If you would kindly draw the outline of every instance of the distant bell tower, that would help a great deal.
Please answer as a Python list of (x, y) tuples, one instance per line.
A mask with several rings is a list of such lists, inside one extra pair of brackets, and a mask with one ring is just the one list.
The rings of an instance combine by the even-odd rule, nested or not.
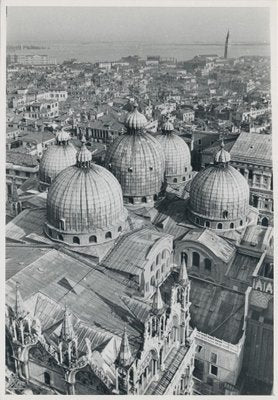
[(225, 42), (224, 58), (225, 59), (227, 59), (228, 53), (228, 48), (229, 34), (229, 30), (228, 30)]

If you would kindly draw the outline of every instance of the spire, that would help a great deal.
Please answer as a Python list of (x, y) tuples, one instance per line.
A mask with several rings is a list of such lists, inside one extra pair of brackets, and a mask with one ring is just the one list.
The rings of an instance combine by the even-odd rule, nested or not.
[(224, 58), (227, 59), (228, 55), (228, 49), (229, 33), (229, 28), (228, 30), (225, 42)]
[(66, 306), (63, 320), (62, 325), (61, 333), (60, 335), (60, 339), (67, 341), (73, 340), (75, 337), (75, 333), (73, 327), (71, 318), (71, 314), (68, 310)]
[(119, 352), (118, 357), (118, 362), (123, 366), (128, 366), (131, 362), (131, 357), (132, 359), (131, 352), (129, 342), (126, 330), (126, 325), (124, 328), (124, 332), (122, 338)]
[(187, 283), (188, 281), (188, 277), (186, 263), (184, 258), (183, 257), (182, 263), (180, 267), (179, 273), (179, 277), (178, 279), (180, 284), (183, 285)]
[(27, 314), (26, 310), (25, 309), (24, 304), (19, 288), (19, 283), (16, 283), (16, 291), (15, 308), (15, 312), (16, 318), (21, 319), (23, 319)]
[(158, 285), (157, 284), (156, 290), (153, 297), (152, 310), (157, 313), (163, 309), (164, 309), (164, 304), (161, 295), (160, 289)]

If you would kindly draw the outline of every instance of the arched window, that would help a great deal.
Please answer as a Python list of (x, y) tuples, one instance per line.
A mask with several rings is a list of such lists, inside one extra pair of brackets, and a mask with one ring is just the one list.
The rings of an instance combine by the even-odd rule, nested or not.
[(156, 275), (156, 276), (157, 281), (160, 277), (160, 272), (161, 271), (157, 270)]
[(197, 267), (199, 267), (200, 263), (200, 256), (197, 252), (193, 252), (193, 265)]
[(244, 225), (243, 224), (243, 221), (241, 219), (240, 221), (240, 226)]
[(226, 210), (224, 211), (223, 212), (223, 218), (228, 218), (228, 211)]
[(162, 255), (162, 259), (165, 259), (166, 257), (166, 250), (163, 250)]
[(80, 244), (80, 240), (79, 237), (74, 236), (73, 239), (73, 243), (76, 244)]
[(112, 233), (111, 232), (107, 232), (105, 235), (105, 239), (109, 239), (112, 238)]
[(159, 253), (156, 258), (156, 264), (157, 266), (160, 262), (161, 260), (161, 256)]
[(64, 241), (64, 239), (62, 235), (60, 234), (59, 233), (58, 238), (59, 240)]
[(148, 281), (145, 285), (145, 291), (148, 292), (149, 290), (149, 285)]
[(230, 228), (233, 229), (234, 227), (234, 223), (232, 223), (234, 222), (230, 223)]
[(147, 200), (145, 196), (143, 198), (142, 196), (142, 201), (143, 203), (147, 203)]
[(122, 232), (122, 228), (121, 225), (118, 229), (118, 232)]
[(165, 271), (165, 264), (163, 264), (161, 268), (161, 272), (164, 273)]
[(155, 286), (153, 285), (155, 285), (155, 280), (154, 276), (152, 276), (151, 281), (151, 285)]
[(48, 232), (49, 236), (53, 237), (52, 236), (52, 229), (48, 228)]
[(188, 260), (188, 256), (186, 252), (182, 252), (181, 255), (181, 264), (184, 260), (185, 262), (186, 264)]
[(265, 217), (264, 217), (261, 222), (261, 225), (267, 227), (268, 227), (268, 219)]
[(63, 219), (62, 218), (59, 222), (59, 229), (61, 230), (65, 230), (65, 220)]
[(210, 222), (209, 221), (205, 221), (205, 225), (206, 227), (210, 227)]
[(129, 197), (128, 200), (130, 204), (134, 204), (134, 200), (133, 197)]
[(222, 223), (218, 223), (217, 228), (218, 229), (222, 229)]
[(152, 263), (150, 269), (152, 272), (154, 269), (154, 263)]
[(187, 167), (185, 167), (185, 172), (187, 172)]
[(174, 178), (173, 181), (175, 183), (177, 183), (177, 178)]
[(50, 385), (51, 379), (50, 378), (50, 374), (48, 372), (44, 372), (44, 382), (46, 385)]
[(97, 237), (94, 235), (93, 235), (89, 237), (89, 243), (97, 243)]
[(154, 201), (156, 201), (158, 197), (156, 193), (153, 197)]
[(199, 218), (197, 216), (195, 220), (196, 224), (199, 224)]
[(184, 181), (187, 179), (184, 177), (181, 179)]
[(207, 258), (206, 257), (204, 261), (205, 269), (206, 270), (210, 272), (211, 272), (211, 260)]

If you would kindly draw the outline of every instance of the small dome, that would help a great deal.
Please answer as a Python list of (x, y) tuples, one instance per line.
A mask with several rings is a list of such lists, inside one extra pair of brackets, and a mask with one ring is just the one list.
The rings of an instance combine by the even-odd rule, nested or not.
[(247, 182), (243, 176), (234, 168), (227, 164), (222, 164), (221, 158), (218, 164), (209, 166), (195, 176), (191, 183), (190, 191), (189, 214), (190, 219), (197, 225), (215, 229), (234, 229), (243, 225), (246, 221), (246, 217), (249, 210), (249, 187)]
[(183, 184), (190, 179), (192, 170), (191, 163), (191, 156), (189, 148), (185, 141), (177, 135), (170, 132), (164, 133), (164, 134), (156, 136), (156, 138), (161, 145), (164, 152), (165, 160), (165, 176), (167, 183), (175, 185), (176, 184)]
[(134, 105), (134, 111), (128, 114), (127, 119), (126, 117), (125, 125), (128, 131), (128, 133), (134, 133), (134, 131), (142, 130), (146, 125), (147, 124), (147, 120), (145, 116), (138, 111), (138, 106), (136, 102)]
[[(58, 175), (50, 187), (47, 198), (47, 215), (46, 232), (48, 236), (55, 240), (63, 241), (71, 245), (87, 245), (104, 242), (118, 237), (125, 227), (127, 212), (124, 208), (121, 188), (117, 180), (111, 173), (101, 166), (93, 164), (88, 159), (89, 154), (85, 151), (86, 147), (84, 142), (77, 156), (77, 165), (66, 168)], [(86, 157), (83, 158), (84, 153)]]
[(56, 134), (56, 143), (48, 148), (44, 153), (40, 162), (39, 171), (39, 179), (42, 187), (44, 188), (48, 187), (58, 174), (64, 169), (76, 163), (76, 158), (77, 150), (69, 140), (70, 138), (69, 133), (65, 131), (61, 131)]

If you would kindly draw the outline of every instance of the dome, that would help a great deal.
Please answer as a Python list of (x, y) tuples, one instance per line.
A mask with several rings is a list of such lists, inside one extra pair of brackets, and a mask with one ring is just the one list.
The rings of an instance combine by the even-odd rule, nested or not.
[(154, 137), (143, 130), (146, 118), (140, 114), (135, 106), (135, 111), (129, 114), (126, 124), (127, 130), (126, 134), (118, 137), (110, 146), (107, 151), (105, 159), (105, 166), (113, 173), (120, 183), (122, 188), (125, 203), (134, 204), (147, 204), (152, 205), (160, 192), (164, 178), (164, 170), (165, 166), (163, 150), (160, 144)]
[(102, 243), (109, 240), (117, 238), (125, 227), (127, 212), (124, 208), (121, 188), (116, 178), (108, 171), (103, 167), (91, 163), (91, 153), (86, 149), (85, 142), (81, 148), (77, 155), (77, 162), (75, 166), (71, 166), (63, 170), (55, 179), (49, 189), (47, 197), (47, 213), (46, 234), (55, 240), (63, 241), (71, 245), (89, 245), (97, 243)]
[(39, 177), (40, 183), (42, 188), (47, 188), (59, 173), (64, 169), (76, 163), (76, 158), (77, 150), (70, 141), (69, 133), (65, 131), (61, 131), (56, 134), (56, 143), (48, 148), (44, 153), (40, 162), (39, 171)]
[(165, 178), (167, 183), (174, 186), (178, 185), (183, 184), (191, 178), (191, 156), (189, 148), (185, 141), (177, 135), (173, 133), (174, 128), (171, 122), (167, 121), (162, 128), (163, 134), (156, 136), (156, 138), (161, 145), (164, 152), (165, 160)]
[(189, 219), (197, 225), (215, 229), (235, 229), (246, 224), (246, 217), (249, 210), (249, 187), (245, 178), (225, 160), (230, 160), (225, 153), (219, 156), (215, 160), (215, 164), (209, 166), (205, 169), (197, 174), (191, 182), (189, 208)]

